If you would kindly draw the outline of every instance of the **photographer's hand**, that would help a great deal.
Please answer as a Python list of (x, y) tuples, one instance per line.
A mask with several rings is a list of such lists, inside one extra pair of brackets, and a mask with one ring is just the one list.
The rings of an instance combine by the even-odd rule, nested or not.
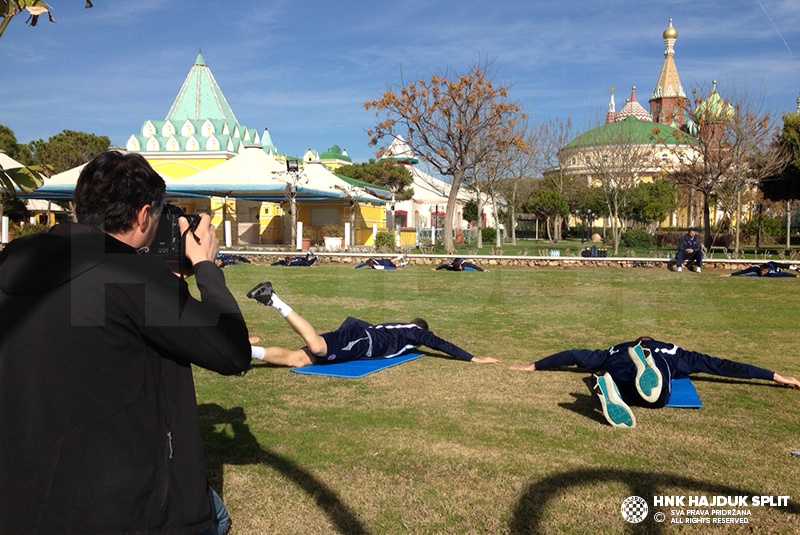
[[(187, 259), (194, 265), (203, 261), (214, 261), (220, 249), (219, 242), (217, 238), (215, 228), (211, 223), (211, 217), (207, 214), (201, 214), (199, 223), (195, 231), (187, 233), (184, 246)], [(189, 223), (185, 217), (179, 217), (179, 225), (182, 235), (186, 232), (189, 227)]]

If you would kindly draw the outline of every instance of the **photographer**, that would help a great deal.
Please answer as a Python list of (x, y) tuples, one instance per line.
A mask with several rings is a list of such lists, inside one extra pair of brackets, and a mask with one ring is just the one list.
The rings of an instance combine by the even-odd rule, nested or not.
[(166, 184), (142, 156), (111, 151), (99, 155), (82, 170), (73, 195), (79, 224), (63, 223), (48, 232), (13, 240), (0, 256), (0, 429), (0, 533), (143, 533), (178, 534), (223, 533), (227, 528), (227, 512), (208, 484), (191, 368), (193, 364), (227, 375), (243, 372), (250, 363), (248, 332), (237, 303), (225, 285), (223, 273), (212, 261), (220, 248), (208, 215), (201, 216), (193, 233), (186, 218), (176, 219), (185, 238), (185, 256), (195, 275), (202, 302), (191, 297), (185, 280), (173, 274), (162, 256), (145, 253), (157, 232)]

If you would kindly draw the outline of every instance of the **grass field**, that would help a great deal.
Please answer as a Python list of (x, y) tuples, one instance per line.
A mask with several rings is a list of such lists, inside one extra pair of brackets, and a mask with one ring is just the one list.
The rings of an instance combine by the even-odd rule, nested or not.
[[(220, 491), (232, 515), (234, 534), (303, 534), (744, 533), (798, 533), (800, 458), (789, 453), (800, 448), (800, 393), (762, 382), (698, 376), (695, 381), (704, 409), (635, 409), (639, 427), (622, 431), (607, 425), (581, 371), (511, 371), (505, 365), (532, 361), (553, 352), (574, 347), (600, 348), (645, 335), (717, 356), (740, 360), (799, 377), (797, 313), (800, 279), (721, 278), (712, 271), (700, 274), (648, 269), (496, 269), (486, 273), (435, 272), (417, 265), (390, 273), (332, 265), (295, 269), (246, 265), (225, 268), (227, 283), (239, 300), (251, 331), (270, 345), (299, 347), (302, 343), (275, 311), (243, 298), (253, 284), (270, 279), (280, 296), (321, 331), (335, 329), (348, 314), (376, 323), (425, 316), (434, 332), (474, 353), (503, 359), (503, 365), (471, 364), (432, 355), (356, 380), (301, 375), (257, 363), (245, 377), (223, 377), (198, 369), (195, 376), (212, 485)], [(652, 496), (792, 496), (786, 507), (749, 507), (748, 525), (669, 524), (689, 507), (661, 507), (667, 522), (653, 521)], [(628, 524), (619, 513), (623, 499), (635, 495), (646, 498), (652, 511), (642, 524)]]

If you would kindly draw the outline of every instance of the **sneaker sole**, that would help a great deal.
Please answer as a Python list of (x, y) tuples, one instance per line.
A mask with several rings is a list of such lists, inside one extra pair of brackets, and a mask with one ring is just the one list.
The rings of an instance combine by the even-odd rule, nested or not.
[[(249, 298), (254, 299), (258, 302), (266, 306), (270, 306), (272, 302), (273, 289), (270, 282), (266, 282), (258, 285), (250, 290), (246, 295)], [(262, 293), (265, 293), (263, 288), (268, 286), (269, 298), (265, 303), (263, 299)]]
[(637, 391), (645, 401), (652, 403), (656, 402), (660, 396), (663, 384), (663, 378), (654, 361), (649, 351), (646, 356), (640, 344), (628, 348), (628, 353), (637, 369), (635, 383)]
[[(615, 427), (619, 427), (632, 428), (636, 427), (636, 420), (634, 414), (619, 396), (616, 386), (608, 375), (598, 377), (597, 384), (600, 389), (600, 393), (599, 397), (601, 402), (603, 413), (608, 423)], [(609, 381), (611, 388), (609, 388)]]

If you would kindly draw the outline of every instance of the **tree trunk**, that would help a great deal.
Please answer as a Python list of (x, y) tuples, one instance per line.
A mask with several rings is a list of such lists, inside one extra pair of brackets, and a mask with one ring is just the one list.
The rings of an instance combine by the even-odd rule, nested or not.
[(463, 176), (463, 171), (458, 170), (454, 172), (453, 180), (448, 198), (445, 215), (445, 219), (443, 229), (443, 245), (446, 254), (452, 254), (454, 250), (453, 227), (453, 217), (455, 213), (456, 202), (458, 193)]
[(515, 231), (516, 225), (516, 216), (515, 209), (517, 193), (517, 183), (515, 180), (513, 187), (512, 202), (511, 204), (509, 226), (510, 226), (511, 234), (512, 245), (516, 245), (516, 235)]
[(479, 193), (477, 202), (478, 214), (474, 227), (477, 227), (477, 248), (480, 249), (483, 247), (482, 218), (483, 205), (480, 199), (480, 195)]
[(496, 233), (495, 246), (499, 248), (502, 244), (502, 237), (500, 229), (500, 221), (498, 217), (497, 202), (494, 197), (492, 200), (492, 206), (493, 216), (495, 223), (495, 229)]
[(547, 231), (548, 239), (550, 243), (553, 243), (553, 240), (551, 232), (551, 227), (550, 223), (551, 223), (550, 217), (547, 217), (545, 227), (546, 225)]
[(734, 252), (738, 258), (738, 254), (740, 245), (740, 225), (742, 220), (741, 213), (741, 189), (737, 193), (736, 203), (735, 230), (735, 247)]
[(707, 249), (711, 247), (712, 243), (711, 229), (710, 220), (710, 215), (709, 194), (705, 192), (703, 194), (703, 212), (704, 234), (704, 244)]
[(787, 214), (786, 231), (786, 249), (789, 250), (791, 246), (791, 200), (786, 200), (787, 206), (786, 212)]

